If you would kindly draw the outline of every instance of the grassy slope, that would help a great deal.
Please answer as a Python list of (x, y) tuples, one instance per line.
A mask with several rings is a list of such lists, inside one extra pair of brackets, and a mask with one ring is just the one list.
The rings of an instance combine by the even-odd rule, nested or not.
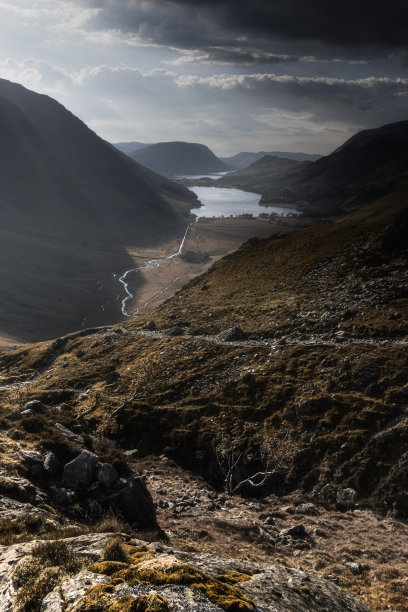
[[(70, 407), (64, 417), (67, 425), (79, 414), (85, 429), (108, 433), (129, 448), (137, 448), (143, 453), (165, 453), (216, 482), (220, 478), (214, 453), (214, 441), (222, 433), (247, 431), (247, 459), (242, 466), (243, 474), (260, 464), (255, 461), (259, 443), (265, 433), (287, 457), (271, 485), (273, 490), (284, 492), (301, 486), (329, 500), (335, 486), (349, 486), (384, 507), (395, 510), (402, 516), (408, 516), (406, 453), (406, 339), (407, 297), (406, 284), (407, 187), (341, 220), (265, 239), (253, 239), (194, 281), (156, 311), (153, 318), (164, 336), (139, 335), (147, 319), (87, 332), (86, 336), (69, 338), (59, 355), (48, 342), (3, 355), (0, 362), (3, 384), (29, 376), (33, 371), (45, 371), (37, 381), (18, 390), (1, 390), (1, 402), (4, 412), (37, 397), (53, 406), (64, 400)], [(217, 344), (198, 335), (214, 335), (236, 324), (260, 345)], [(24, 439), (31, 426), (22, 420), (7, 432), (16, 439)], [(188, 333), (188, 337), (166, 335), (166, 331), (179, 323)], [(47, 445), (43, 432), (33, 439), (41, 446)], [(108, 419), (110, 413), (122, 406), (116, 418)], [(262, 345), (262, 340), (270, 340), (274, 346)], [(112, 372), (118, 378), (112, 385)]]

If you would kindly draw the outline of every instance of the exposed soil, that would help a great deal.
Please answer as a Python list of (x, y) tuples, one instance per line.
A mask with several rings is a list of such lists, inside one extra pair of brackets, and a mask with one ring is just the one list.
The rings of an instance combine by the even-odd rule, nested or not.
[[(148, 486), (157, 505), (158, 521), (174, 547), (190, 551), (206, 552), (229, 558), (238, 558), (296, 567), (333, 581), (350, 592), (374, 612), (382, 610), (405, 611), (408, 606), (408, 579), (406, 571), (408, 555), (408, 525), (389, 516), (382, 517), (367, 508), (352, 504), (338, 508), (312, 504), (305, 494), (299, 491), (285, 497), (272, 496), (261, 500), (247, 500), (215, 491), (202, 479), (177, 467), (175, 463), (164, 456), (143, 458), (134, 465), (145, 473)], [(301, 524), (307, 532), (305, 537), (278, 537), (279, 532)], [(265, 540), (269, 535), (276, 543)]]

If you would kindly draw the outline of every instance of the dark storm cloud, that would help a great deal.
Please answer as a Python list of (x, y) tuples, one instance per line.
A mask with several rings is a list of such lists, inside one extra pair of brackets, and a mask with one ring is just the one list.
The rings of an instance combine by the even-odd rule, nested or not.
[[(408, 79), (370, 78), (351, 80), (321, 77), (305, 77), (281, 76), (270, 74), (252, 74), (250, 75), (216, 75), (209, 77), (201, 77), (188, 75), (179, 77), (176, 81), (180, 87), (187, 88), (215, 89), (229, 96), (238, 95), (241, 104), (248, 106), (249, 100), (254, 108), (265, 109), (271, 107), (292, 112), (307, 113), (310, 121), (335, 120), (342, 121), (357, 125), (363, 124), (375, 125), (405, 119), (408, 96)], [(269, 103), (273, 99), (273, 106)]]
[(406, 57), (408, 48), (407, 26), (408, 20), (408, 2), (404, 0), (357, 0), (351, 3), (340, 0), (251, 0), (199, 0), (195, 2), (180, 0), (77, 0), (83, 4), (101, 9), (93, 23), (94, 27), (118, 29), (123, 32), (135, 34), (148, 42), (188, 50), (200, 50), (208, 53), (213, 61), (228, 62), (220, 50), (235, 49), (235, 62), (250, 63), (274, 63), (279, 55), (314, 55), (324, 59), (331, 58), (360, 59), (400, 54)]

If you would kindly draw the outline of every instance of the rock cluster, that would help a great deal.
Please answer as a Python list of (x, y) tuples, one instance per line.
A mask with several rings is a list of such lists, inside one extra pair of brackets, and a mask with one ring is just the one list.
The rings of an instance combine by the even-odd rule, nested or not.
[(94, 509), (98, 506), (115, 510), (119, 512), (123, 519), (139, 528), (150, 528), (156, 526), (154, 504), (142, 477), (133, 474), (125, 478), (120, 478), (115, 468), (108, 463), (100, 462), (98, 456), (85, 449), (76, 457), (64, 466), (61, 481), (61, 487), (54, 487), (51, 492), (55, 504), (68, 507), (78, 497), (85, 497), (90, 508)]
[(36, 450), (22, 448), (17, 443), (18, 462), (13, 465), (25, 477), (12, 475), (4, 465), (0, 463), (0, 491), (2, 506), (1, 518), (16, 519), (21, 516), (40, 515), (52, 520), (52, 515), (44, 509), (51, 505), (63, 515), (73, 518), (82, 518), (78, 516), (79, 507), (83, 515), (98, 515), (106, 511), (116, 513), (125, 521), (139, 529), (153, 529), (157, 527), (154, 503), (143, 478), (135, 473), (128, 464), (124, 475), (120, 475), (113, 465), (100, 459), (96, 454), (86, 449), (78, 447), (78, 454), (71, 460), (64, 464), (52, 450), (44, 454)]

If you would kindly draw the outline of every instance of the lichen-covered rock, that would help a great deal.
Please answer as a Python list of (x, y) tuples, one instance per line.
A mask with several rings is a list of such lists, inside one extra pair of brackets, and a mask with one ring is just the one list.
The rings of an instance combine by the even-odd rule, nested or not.
[(337, 502), (351, 503), (355, 503), (356, 501), (358, 496), (357, 491), (351, 488), (347, 488), (343, 489), (339, 489), (336, 496)]
[(24, 449), (20, 450), (20, 454), (23, 461), (29, 464), (42, 464), (43, 462), (43, 458), (41, 454), (37, 451), (27, 450), (22, 450)]
[(56, 455), (51, 451), (46, 454), (44, 461), (44, 469), (48, 475), (52, 477), (57, 476), (61, 473), (62, 469), (61, 463), (59, 461)]
[(111, 497), (109, 501), (121, 514), (125, 520), (141, 529), (147, 529), (156, 527), (156, 513), (154, 503), (143, 479), (137, 476), (132, 476), (126, 482), (124, 487), (120, 489)]
[(233, 327), (226, 330), (219, 335), (219, 339), (223, 341), (230, 342), (240, 341), (245, 339), (246, 337), (245, 333), (244, 332), (241, 328), (237, 327)]
[(24, 405), (24, 410), (31, 410), (36, 413), (41, 413), (39, 414), (46, 412), (47, 408), (46, 407), (41, 401), (37, 400), (31, 400)]
[(55, 423), (55, 427), (59, 430), (66, 439), (71, 442), (77, 444), (81, 446), (85, 444), (85, 440), (84, 439), (81, 435), (76, 433), (59, 423)]
[[(186, 612), (232, 612), (237, 610), (252, 612), (325, 612), (330, 609), (339, 612), (368, 612), (367, 608), (333, 583), (307, 574), (301, 570), (273, 565), (234, 559), (225, 559), (209, 554), (176, 551), (162, 544), (134, 541), (131, 546), (126, 545), (133, 553), (129, 564), (121, 563), (110, 567), (109, 574), (99, 572), (105, 569), (104, 563), (97, 563), (90, 568), (82, 569), (75, 576), (63, 579), (54, 569), (55, 577), (61, 581), (55, 588), (50, 583), (50, 592), (43, 595), (41, 612), (86, 612), (90, 610), (101, 609), (111, 612), (139, 610)], [(13, 612), (19, 585), (12, 577), (17, 575), (14, 567), (20, 561), (21, 575), (26, 563), (20, 559), (29, 556), (36, 543), (27, 543), (0, 548), (0, 599), (2, 612)], [(104, 548), (112, 538), (112, 534), (93, 534), (67, 539), (70, 548), (77, 554), (91, 556), (94, 560), (98, 560)], [(91, 606), (98, 603), (104, 606), (99, 608)]]

